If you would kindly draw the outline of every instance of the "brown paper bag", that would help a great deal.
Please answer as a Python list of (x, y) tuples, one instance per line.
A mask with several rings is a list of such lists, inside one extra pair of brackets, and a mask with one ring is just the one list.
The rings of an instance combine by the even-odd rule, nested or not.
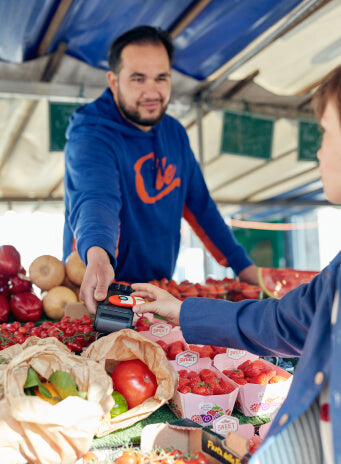
[(156, 377), (158, 385), (156, 392), (153, 398), (149, 398), (140, 405), (112, 419), (108, 416), (102, 422), (97, 431), (96, 436), (100, 437), (119, 429), (124, 429), (147, 417), (173, 397), (177, 384), (178, 375), (173, 367), (168, 360), (161, 346), (145, 337), (138, 332), (130, 329), (123, 329), (100, 338), (94, 342), (82, 353), (82, 357), (89, 358), (98, 362), (111, 374), (115, 366), (119, 362), (124, 360), (139, 359), (146, 364)]
[[(92, 440), (101, 420), (110, 410), (114, 403), (111, 395), (112, 391), (112, 381), (103, 368), (96, 362), (74, 354), (58, 340), (42, 339), (38, 342), (28, 339), (26, 347), (10, 360), (3, 374), (4, 397), (0, 404), (0, 450), (1, 462), (18, 463), (25, 462), (41, 464), (72, 464), (84, 454), (90, 448)], [(57, 370), (65, 371), (72, 375), (80, 391), (87, 392), (87, 400), (72, 395), (54, 405), (47, 402), (38, 397), (25, 395), (23, 387), (25, 383), (29, 366), (33, 368), (38, 374), (47, 379), (51, 374)], [(7, 460), (2, 460), (5, 455)]]
[(9, 363), (14, 357), (20, 353), (26, 348), (30, 346), (37, 345), (46, 345), (46, 343), (50, 343), (54, 344), (58, 346), (67, 353), (70, 353), (70, 350), (62, 343), (54, 337), (49, 337), (42, 339), (33, 335), (32, 337), (27, 338), (23, 344), (15, 344), (5, 349), (0, 352), (0, 400), (4, 397), (4, 392), (3, 383), (4, 373)]

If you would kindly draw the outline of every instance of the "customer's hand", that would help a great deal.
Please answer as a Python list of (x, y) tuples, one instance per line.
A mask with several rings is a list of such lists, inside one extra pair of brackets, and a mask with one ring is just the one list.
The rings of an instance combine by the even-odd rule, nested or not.
[(105, 299), (107, 295), (109, 285), (113, 282), (115, 275), (114, 270), (110, 262), (109, 256), (105, 250), (99, 247), (90, 247), (87, 253), (87, 260), (88, 262), (86, 270), (82, 283), (80, 291), (80, 298), (85, 304), (90, 314), (96, 314), (97, 302)]
[(182, 301), (179, 300), (165, 290), (151, 284), (145, 283), (136, 283), (131, 285), (134, 291), (133, 296), (139, 296), (151, 302), (146, 303), (133, 306), (133, 312), (137, 314), (150, 313), (154, 313), (164, 317), (168, 321), (175, 325), (179, 325), (180, 312)]

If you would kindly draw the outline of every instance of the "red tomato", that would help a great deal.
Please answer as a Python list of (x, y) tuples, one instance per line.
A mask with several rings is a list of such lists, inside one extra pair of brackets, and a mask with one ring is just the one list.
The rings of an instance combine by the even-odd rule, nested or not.
[(133, 360), (122, 361), (113, 369), (112, 378), (115, 390), (119, 392), (126, 398), (129, 409), (130, 409), (144, 402), (148, 398), (154, 396), (157, 387), (157, 383), (155, 375), (150, 370), (147, 365), (137, 358)]
[(192, 454), (194, 458), (195, 459), (197, 464), (209, 464), (209, 462), (205, 455), (202, 452), (198, 451), (197, 452), (193, 452)]
[(99, 462), (99, 458), (92, 452), (91, 453), (90, 451), (83, 455), (83, 464), (96, 464)]
[(139, 461), (138, 456), (133, 450), (124, 450), (121, 456), (117, 457), (115, 461), (116, 464), (138, 464)]

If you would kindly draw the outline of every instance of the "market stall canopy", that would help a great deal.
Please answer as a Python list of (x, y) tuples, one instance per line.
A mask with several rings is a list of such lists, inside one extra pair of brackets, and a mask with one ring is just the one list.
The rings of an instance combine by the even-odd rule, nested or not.
[(111, 42), (123, 32), (137, 25), (146, 24), (162, 27), (171, 33), (176, 49), (173, 67), (173, 90), (169, 113), (178, 118), (187, 129), (194, 151), (200, 162), (211, 193), (224, 212), (232, 213), (238, 209), (249, 217), (267, 207), (305, 207), (327, 204), (320, 181), (316, 153), (320, 135), (312, 116), (311, 99), (316, 85), (334, 67), (340, 63), (341, 39), (341, 4), (339, 0), (224, 0), (125, 0), (18, 0), (12, 1), (0, 0), (0, 200), (4, 206), (16, 202), (62, 201), (64, 166), (63, 151), (65, 123), (72, 108), (98, 97), (106, 86), (107, 54)]

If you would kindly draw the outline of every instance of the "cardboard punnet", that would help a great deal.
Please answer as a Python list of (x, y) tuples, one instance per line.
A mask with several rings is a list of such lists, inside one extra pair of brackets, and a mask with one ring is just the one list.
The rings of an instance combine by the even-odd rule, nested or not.
[[(270, 414), (276, 411), (282, 405), (288, 394), (292, 381), (293, 375), (268, 361), (261, 359), (261, 360), (267, 368), (276, 370), (276, 375), (284, 377), (288, 380), (282, 382), (264, 385), (259, 385), (250, 383), (243, 385), (239, 385), (238, 395), (236, 401), (236, 408), (243, 414), (250, 417), (259, 415)], [(243, 357), (237, 360), (229, 358), (229, 349), (227, 353), (218, 355), (214, 359), (214, 366), (221, 372), (226, 369), (234, 369), (243, 362), (248, 359), (253, 360), (258, 359), (258, 357), (245, 351)]]
[(182, 393), (177, 390), (172, 398), (169, 402), (169, 407), (177, 417), (187, 418), (201, 425), (210, 425), (214, 419), (222, 415), (231, 415), (238, 393), (238, 385), (220, 372), (213, 366), (210, 358), (200, 358), (197, 352), (187, 350), (177, 356), (175, 361), (170, 361), (177, 372), (184, 369), (190, 371), (194, 371), (198, 373), (203, 369), (210, 369), (219, 377), (226, 381), (234, 388), (232, 392), (228, 394), (212, 395), (205, 396), (192, 393)]

